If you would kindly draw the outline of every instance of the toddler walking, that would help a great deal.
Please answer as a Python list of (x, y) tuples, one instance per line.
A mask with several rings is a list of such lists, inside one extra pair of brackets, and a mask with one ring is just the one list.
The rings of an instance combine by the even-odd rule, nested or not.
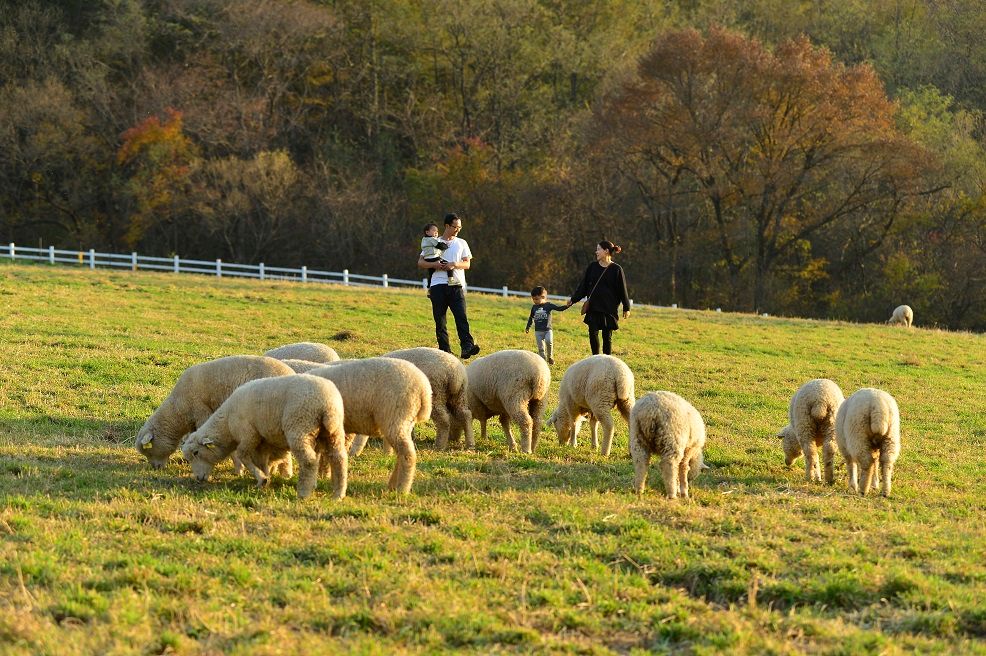
[(563, 311), (571, 307), (567, 304), (559, 305), (548, 302), (546, 289), (542, 286), (537, 286), (530, 291), (533, 303), (524, 333), (529, 333), (532, 323), (535, 329), (535, 336), (539, 355), (550, 364), (554, 364), (553, 351), (553, 334), (550, 314), (554, 311)]

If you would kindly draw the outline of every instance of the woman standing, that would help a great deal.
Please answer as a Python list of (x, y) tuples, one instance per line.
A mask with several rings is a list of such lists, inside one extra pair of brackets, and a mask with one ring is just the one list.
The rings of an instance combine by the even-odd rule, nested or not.
[(611, 342), (612, 332), (618, 329), (618, 307), (622, 302), (624, 319), (628, 318), (630, 311), (630, 301), (623, 269), (612, 260), (613, 255), (620, 253), (622, 248), (606, 240), (598, 243), (595, 250), (596, 261), (589, 265), (580, 283), (567, 304), (571, 305), (586, 296), (588, 306), (584, 314), (584, 322), (588, 327), (590, 347), (593, 354), (600, 354), (599, 332), (602, 331), (602, 353), (611, 354), (612, 346)]

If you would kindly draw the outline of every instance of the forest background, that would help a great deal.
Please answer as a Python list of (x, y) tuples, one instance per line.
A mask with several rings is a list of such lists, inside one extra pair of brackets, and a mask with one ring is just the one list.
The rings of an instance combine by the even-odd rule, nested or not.
[(620, 243), (634, 300), (659, 304), (882, 322), (900, 302), (913, 306), (920, 324), (986, 331), (986, 40), (986, 5), (979, 0), (718, 0), (567, 2), (560, 0), (51, 0), (0, 5), (0, 238), (13, 243), (310, 267), (413, 278), (421, 225), (456, 210), (476, 256), (473, 284), (519, 288), (542, 284), (557, 294), (571, 290), (600, 238)]

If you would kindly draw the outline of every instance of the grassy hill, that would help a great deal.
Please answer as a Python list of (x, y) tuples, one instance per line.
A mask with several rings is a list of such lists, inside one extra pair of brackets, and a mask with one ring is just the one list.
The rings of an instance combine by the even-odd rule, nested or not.
[[(598, 457), (584, 438), (577, 449), (561, 447), (549, 429), (534, 456), (509, 453), (497, 424), (474, 452), (435, 452), (431, 425), (419, 432), (419, 468), (412, 494), (402, 499), (385, 490), (392, 459), (373, 446), (351, 462), (349, 498), (332, 503), (326, 481), (306, 503), (297, 501), (293, 480), (259, 491), (224, 464), (205, 486), (192, 481), (178, 454), (164, 470), (152, 471), (132, 447), (133, 436), (187, 365), (301, 340), (326, 341), (346, 357), (370, 356), (400, 347), (433, 344), (430, 308), (424, 293), (0, 264), (0, 653), (432, 653), (449, 650), (477, 653), (895, 653), (899, 652), (986, 653), (986, 390), (986, 338), (980, 335), (676, 310), (638, 310), (615, 336), (615, 353), (635, 371), (637, 391), (671, 389), (693, 402), (708, 423), (707, 461), (713, 468), (696, 481), (691, 502), (664, 500), (656, 466), (642, 500), (632, 494), (626, 425), (619, 419), (613, 457)], [(787, 401), (802, 381), (829, 376), (848, 394), (863, 386), (883, 387), (900, 402), (903, 430), (892, 498), (849, 496), (840, 459), (835, 487), (806, 483), (802, 462), (787, 470), (775, 432), (786, 422)], [(533, 348), (533, 336), (523, 335), (528, 302), (473, 295), (469, 299), (473, 330), (486, 353), (505, 348)], [(571, 312), (556, 317), (556, 356), (549, 410), (565, 367), (588, 353), (578, 314)]]

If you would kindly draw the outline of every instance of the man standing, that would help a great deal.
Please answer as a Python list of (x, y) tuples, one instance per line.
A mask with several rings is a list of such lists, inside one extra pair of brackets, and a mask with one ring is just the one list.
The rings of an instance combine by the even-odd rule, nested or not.
[(455, 213), (448, 213), (444, 219), (444, 232), (441, 239), (449, 245), (438, 262), (427, 262), (423, 257), (419, 257), (418, 266), (423, 269), (434, 269), (430, 285), (430, 294), (438, 344), (438, 348), (447, 352), (451, 352), (446, 320), (447, 309), (452, 311), (461, 348), (461, 358), (467, 359), (479, 353), (480, 348), (475, 342), (470, 332), (466, 311), (465, 294), (465, 270), (470, 268), (472, 254), (466, 241), (457, 236), (461, 229), (462, 221)]

